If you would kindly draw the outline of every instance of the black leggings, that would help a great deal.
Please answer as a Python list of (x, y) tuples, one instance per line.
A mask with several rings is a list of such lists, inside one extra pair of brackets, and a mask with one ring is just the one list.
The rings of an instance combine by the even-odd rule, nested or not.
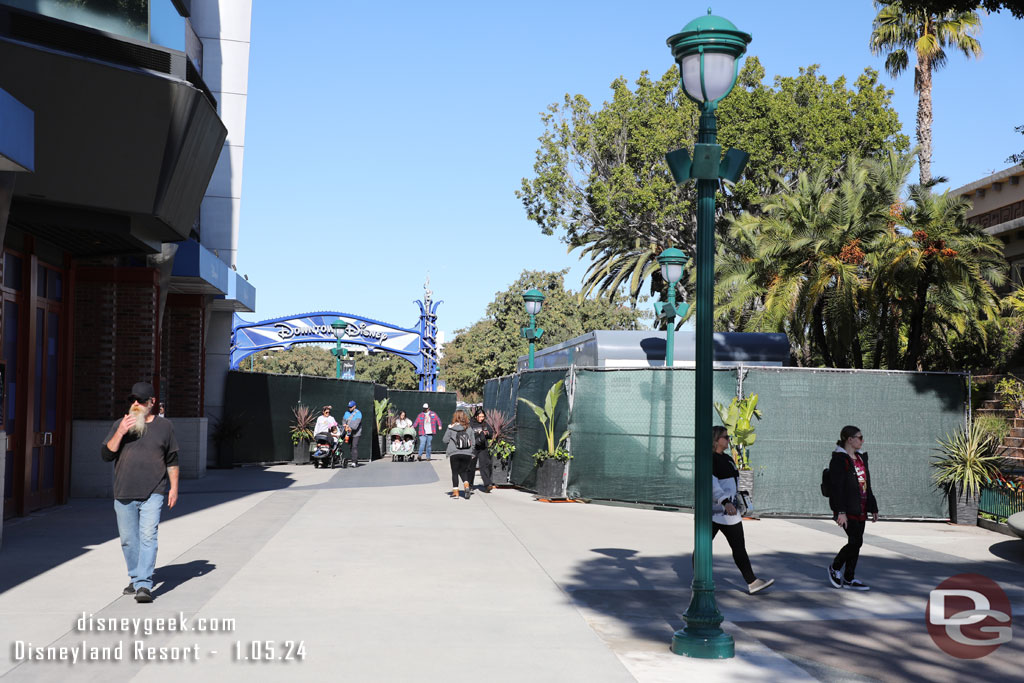
[(459, 488), (459, 478), (468, 483), (472, 486), (473, 472), (473, 456), (465, 453), (455, 453), (449, 457), (452, 476), (452, 484), (453, 488)]
[(853, 520), (848, 518), (845, 530), (848, 537), (848, 542), (837, 554), (832, 564), (832, 568), (837, 571), (845, 566), (843, 578), (847, 581), (852, 581), (855, 576), (855, 572), (860, 550), (863, 544), (863, 537), (866, 524), (866, 520)]
[[(489, 453), (486, 449), (474, 450), (476, 456), (479, 469), (483, 484), (487, 488), (493, 487), (492, 470), (492, 459)], [(473, 486), (473, 472), (471, 469), (470, 473), (471, 477), (470, 482)]]
[(747, 584), (753, 583), (756, 579), (747, 553), (745, 549), (745, 542), (742, 522), (731, 525), (725, 525), (712, 522), (712, 540), (719, 531), (724, 534), (731, 548), (734, 561)]

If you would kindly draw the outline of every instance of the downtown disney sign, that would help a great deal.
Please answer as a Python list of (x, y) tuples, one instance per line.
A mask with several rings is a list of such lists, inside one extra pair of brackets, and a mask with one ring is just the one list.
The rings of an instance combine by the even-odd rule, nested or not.
[(342, 344), (364, 346), (370, 351), (386, 352), (399, 356), (412, 364), (419, 378), (419, 390), (435, 392), (437, 383), (436, 310), (442, 301), (433, 302), (428, 289), (422, 301), (416, 301), (421, 313), (418, 325), (414, 328), (406, 328), (348, 313), (334, 312), (317, 312), (247, 323), (236, 314), (233, 318), (232, 340), (230, 350), (230, 369), (237, 370), (244, 359), (261, 351), (290, 349), (295, 344), (314, 343), (323, 345), (338, 343), (331, 323), (340, 320), (347, 324), (340, 339)]

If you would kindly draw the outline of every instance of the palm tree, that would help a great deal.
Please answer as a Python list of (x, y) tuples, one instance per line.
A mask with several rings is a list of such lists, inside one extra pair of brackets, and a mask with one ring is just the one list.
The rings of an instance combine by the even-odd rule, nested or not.
[(920, 370), (927, 342), (943, 344), (950, 338), (973, 336), (985, 342), (985, 330), (981, 320), (995, 320), (999, 315), (1001, 302), (996, 289), (1005, 283), (1007, 266), (1002, 254), (1002, 243), (965, 218), (970, 203), (963, 198), (945, 193), (938, 195), (922, 185), (912, 185), (909, 190), (909, 200), (901, 212), (899, 222), (910, 234), (900, 233), (889, 245), (882, 258), (888, 265), (884, 274), (887, 280), (898, 283), (903, 304), (902, 318), (906, 327), (907, 347), (903, 365), (906, 370)]
[(762, 215), (745, 214), (731, 221), (728, 248), (719, 252), (719, 316), (732, 317), (747, 331), (786, 331), (796, 353), (813, 347), (827, 366), (863, 367), (864, 356), (860, 330), (864, 316), (864, 300), (868, 287), (866, 256), (880, 238), (888, 217), (890, 192), (880, 190), (878, 163), (851, 157), (838, 173), (822, 167), (812, 173), (802, 172), (780, 192), (765, 200)]
[(945, 65), (947, 58), (944, 48), (950, 47), (960, 50), (966, 57), (981, 56), (980, 42), (974, 36), (980, 31), (981, 21), (976, 11), (952, 11), (933, 13), (923, 9), (904, 7), (900, 0), (876, 0), (875, 5), (879, 8), (874, 23), (869, 45), (874, 55), (886, 54), (885, 68), (894, 78), (906, 69), (909, 63), (908, 51), (913, 50), (916, 55), (914, 88), (918, 96), (918, 109), (916, 123), (917, 140), (920, 147), (920, 184), (926, 186), (932, 182), (931, 164), (932, 154), (932, 73)]

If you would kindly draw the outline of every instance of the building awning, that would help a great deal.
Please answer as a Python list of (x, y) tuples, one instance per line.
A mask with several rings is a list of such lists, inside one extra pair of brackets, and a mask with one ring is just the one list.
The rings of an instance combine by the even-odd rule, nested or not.
[(212, 252), (192, 238), (180, 243), (174, 260), (169, 289), (173, 293), (223, 295), (228, 293), (233, 273), (225, 262)]
[(221, 310), (239, 312), (254, 312), (256, 303), (256, 289), (242, 274), (232, 270), (229, 274), (229, 285), (228, 292), (223, 296), (215, 297), (209, 308), (215, 310)]
[(35, 140), (33, 111), (2, 89), (0, 89), (0, 171), (19, 172), (33, 172), (35, 163), (34, 158)]

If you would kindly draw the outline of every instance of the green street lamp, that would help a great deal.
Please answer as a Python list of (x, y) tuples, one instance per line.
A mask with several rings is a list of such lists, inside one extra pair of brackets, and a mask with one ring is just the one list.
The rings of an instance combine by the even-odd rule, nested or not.
[(523, 294), (526, 311), (529, 315), (530, 319), (530, 326), (521, 329), (521, 335), (529, 341), (529, 348), (528, 365), (529, 369), (534, 369), (535, 342), (541, 338), (544, 330), (536, 327), (535, 322), (535, 316), (540, 313), (545, 297), (543, 293), (536, 289), (531, 289)]
[(347, 349), (342, 348), (342, 339), (346, 330), (348, 323), (340, 319), (337, 319), (330, 324), (336, 338), (336, 348), (331, 350), (332, 355), (336, 356), (336, 379), (341, 379), (342, 363), (342, 358), (347, 356)]
[(692, 21), (666, 41), (679, 67), (683, 90), (688, 97), (699, 105), (701, 113), (697, 140), (692, 158), (685, 148), (669, 153), (666, 158), (677, 184), (696, 178), (698, 194), (696, 251), (696, 299), (695, 418), (694, 573), (691, 602), (684, 616), (687, 626), (674, 634), (671, 650), (677, 654), (701, 658), (726, 658), (734, 656), (734, 640), (720, 628), (723, 617), (716, 604), (712, 574), (711, 531), (711, 456), (713, 357), (712, 353), (713, 317), (715, 193), (721, 178), (736, 183), (750, 155), (738, 150), (729, 150), (723, 159), (721, 148), (717, 143), (715, 111), (720, 101), (729, 94), (736, 81), (739, 61), (752, 37), (725, 19), (709, 13)]
[(673, 366), (674, 356), (674, 342), (675, 320), (677, 315), (685, 315), (688, 307), (684, 302), (677, 310), (675, 302), (676, 294), (676, 286), (682, 275), (683, 269), (688, 259), (684, 252), (676, 248), (671, 247), (664, 250), (657, 258), (661, 268), (661, 275), (668, 284), (668, 301), (655, 303), (656, 316), (665, 320), (667, 325), (666, 334), (666, 353), (665, 362), (667, 367)]

